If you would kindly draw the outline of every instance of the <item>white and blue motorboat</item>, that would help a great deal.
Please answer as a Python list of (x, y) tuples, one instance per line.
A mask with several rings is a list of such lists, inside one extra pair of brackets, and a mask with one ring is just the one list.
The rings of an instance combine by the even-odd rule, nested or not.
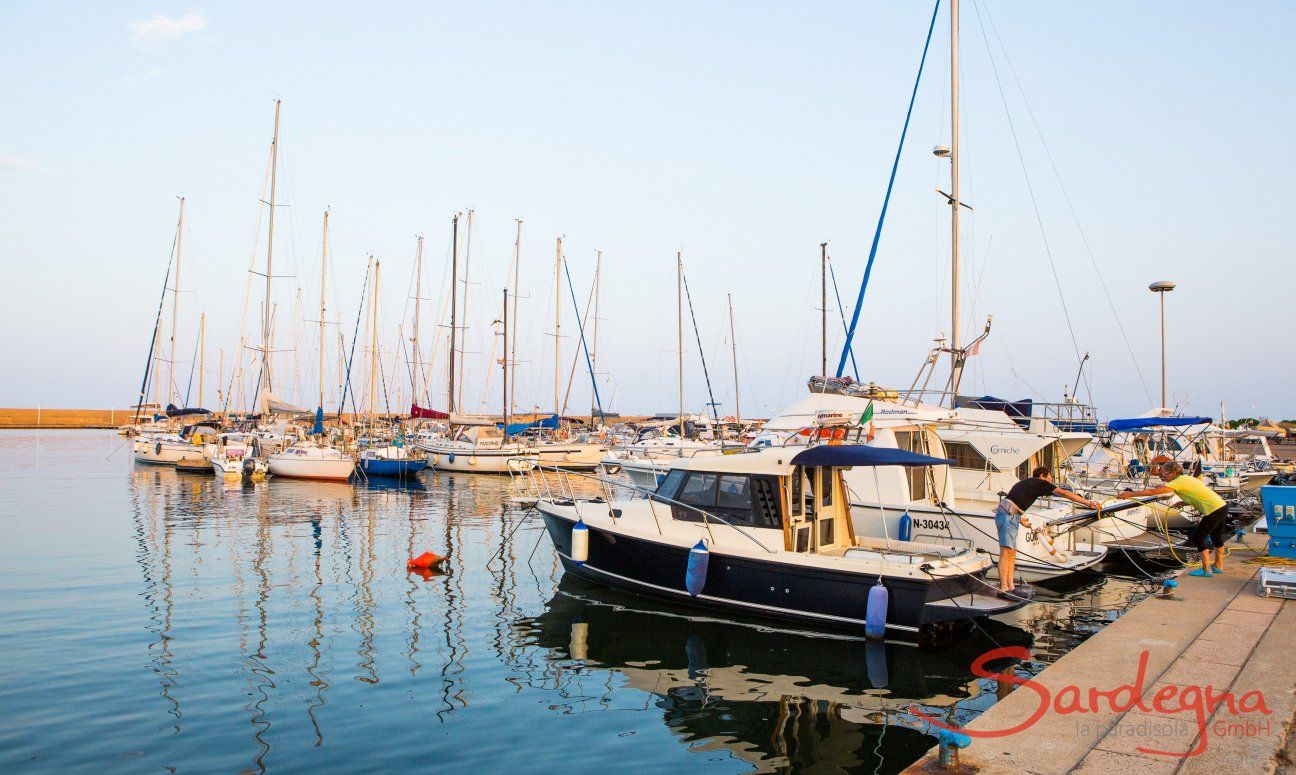
[(646, 498), (582, 499), (570, 493), (541, 495), (536, 503), (567, 573), (613, 587), (689, 605), (837, 629), (917, 634), (939, 626), (1018, 609), (1025, 601), (1000, 599), (985, 578), (991, 566), (990, 555), (965, 547), (859, 534), (841, 473), (854, 467), (948, 465), (948, 461), (903, 450), (856, 445), (820, 445), (809, 447), (773, 447), (745, 453), (675, 460), (655, 493)]

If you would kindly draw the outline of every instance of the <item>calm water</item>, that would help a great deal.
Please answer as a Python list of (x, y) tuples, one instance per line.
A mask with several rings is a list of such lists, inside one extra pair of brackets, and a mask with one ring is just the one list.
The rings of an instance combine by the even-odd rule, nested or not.
[[(245, 486), (133, 464), (120, 436), (89, 432), (0, 432), (0, 526), (0, 656), (0, 767), (7, 769), (219, 772), (470, 767), (553, 773), (614, 766), (641, 771), (743, 772), (800, 769), (896, 772), (935, 742), (906, 710), (912, 704), (964, 723), (993, 703), (1002, 686), (970, 676), (968, 663), (995, 642), (1028, 645), (1037, 659), (1016, 669), (1033, 673), (1114, 618), (1140, 594), (1143, 586), (1105, 578), (1074, 584), (949, 648), (884, 644), (718, 619), (565, 579), (538, 518), (509, 503), (506, 479), (424, 474), (420, 486), (384, 489), (280, 480)], [(452, 554), (446, 574), (425, 578), (405, 572), (406, 559), (425, 550)]]

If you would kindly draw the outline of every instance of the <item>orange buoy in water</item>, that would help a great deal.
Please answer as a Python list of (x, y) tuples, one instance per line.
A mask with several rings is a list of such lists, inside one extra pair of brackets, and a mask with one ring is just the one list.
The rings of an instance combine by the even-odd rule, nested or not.
[(408, 561), (407, 565), (407, 569), (414, 570), (424, 570), (436, 568), (448, 558), (430, 552), (426, 552)]

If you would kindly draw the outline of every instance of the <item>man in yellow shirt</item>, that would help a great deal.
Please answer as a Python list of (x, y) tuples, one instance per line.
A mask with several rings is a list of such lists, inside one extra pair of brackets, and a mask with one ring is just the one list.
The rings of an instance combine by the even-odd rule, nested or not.
[[(1160, 487), (1135, 492), (1128, 490), (1121, 493), (1122, 498), (1141, 497), (1168, 494), (1173, 494), (1203, 515), (1193, 530), (1187, 539), (1200, 550), (1203, 567), (1188, 574), (1193, 576), (1206, 577), (1223, 572), (1222, 565), (1224, 554), (1224, 528), (1228, 513), (1227, 504), (1223, 498), (1209, 488), (1199, 479), (1184, 474), (1182, 466), (1174, 461), (1161, 465), (1161, 477), (1166, 483)], [(1214, 565), (1212, 568), (1212, 548), (1214, 556)]]

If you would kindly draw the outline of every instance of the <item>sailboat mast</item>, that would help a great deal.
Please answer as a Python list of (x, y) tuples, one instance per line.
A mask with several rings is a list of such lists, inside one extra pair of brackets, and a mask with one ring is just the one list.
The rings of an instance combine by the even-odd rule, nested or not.
[(684, 410), (685, 406), (684, 391), (683, 340), (684, 321), (683, 316), (683, 288), (682, 251), (677, 251), (677, 345), (679, 389), (679, 433), (682, 440), (685, 435), (685, 425)]
[(317, 406), (322, 410), (324, 398), (325, 372), (326, 281), (327, 273), (329, 234), (329, 212), (327, 209), (323, 216), (321, 259), (321, 288), (319, 318), (318, 389), (319, 398)]
[(820, 243), (821, 251), (821, 369), (820, 373), (827, 376), (827, 306), (826, 299), (827, 271), (826, 242)]
[(735, 325), (732, 300), (732, 293), (728, 293), (728, 301), (730, 324), (731, 344), (734, 378), (735, 402), (735, 418), (738, 424), (741, 425), (741, 417), (739, 383), (735, 331)]
[[(520, 241), (523, 221), (517, 218), (517, 234), (515, 245), (514, 277), (513, 288), (513, 305), (512, 309), (514, 325), (510, 341), (506, 342), (508, 349), (508, 359), (512, 364), (516, 364), (516, 358), (518, 307), (518, 298), (520, 290), (519, 280), (520, 274)], [(516, 405), (515, 400), (516, 376), (511, 384), (507, 398), (507, 414), (512, 415)]]
[(600, 315), (601, 280), (601, 265), (602, 251), (598, 250), (596, 257), (596, 269), (594, 281), (594, 302), (593, 343), (589, 354), (591, 374), (591, 380), (595, 385), (593, 392), (597, 393), (596, 384), (596, 371), (598, 351), (598, 339)]
[(561, 405), (559, 396), (560, 372), (560, 340), (561, 318), (561, 283), (563, 256), (562, 251), (562, 237), (558, 237), (556, 244), (555, 283), (555, 318), (554, 341), (554, 399), (555, 415), (561, 415)]
[(205, 312), (200, 315), (199, 352), (198, 379), (199, 383), (198, 388), (198, 406), (202, 407), (204, 403), (203, 397), (204, 389), (205, 347)]
[[(463, 313), (467, 318), (470, 281), (472, 235), (474, 218), (474, 209), (469, 209), (467, 215), (467, 228), (465, 248), (463, 301)], [(459, 339), (460, 345), (459, 373), (458, 377), (459, 387), (458, 405), (462, 405), (462, 395), (465, 381), (463, 377), (463, 371), (465, 362), (466, 344), (466, 333), (467, 325), (462, 327)]]
[(416, 260), (416, 278), (414, 308), (413, 330), (411, 339), (413, 356), (415, 360), (412, 379), (412, 403), (417, 404), (420, 395), (419, 388), (421, 364), (419, 362), (420, 352), (419, 343), (421, 284), (423, 249), (423, 236), (419, 235), (417, 239)]
[(503, 293), (502, 323), (503, 327), (502, 333), (504, 356), (501, 360), (503, 377), (501, 402), (504, 424), (507, 430), (510, 418), (509, 398), (510, 394), (509, 373), (509, 352), (508, 348), (509, 336), (509, 289), (505, 286)]
[(950, 0), (951, 70), (951, 139), (950, 152), (951, 174), (951, 328), (950, 336), (951, 362), (951, 407), (958, 389), (961, 355), (958, 351), (960, 346), (960, 235), (959, 140), (959, 0)]
[(371, 302), (371, 331), (369, 394), (369, 422), (371, 439), (373, 433), (376, 404), (376, 400), (378, 348), (378, 316), (377, 312), (380, 262), (374, 261), (374, 279)]
[(455, 397), (456, 339), (456, 327), (458, 286), (458, 226), (459, 216), (457, 212), (452, 219), (452, 277), (451, 288), (449, 346), (447, 409), (452, 419), (456, 409)]
[(176, 270), (172, 288), (173, 294), (173, 307), (172, 324), (170, 334), (170, 345), (167, 394), (168, 403), (173, 397), (172, 388), (179, 389), (175, 378), (176, 360), (176, 333), (178, 318), (178, 301), (179, 285), (181, 279), (185, 196), (179, 196), (179, 214), (177, 230), (176, 255)]
[(268, 226), (267, 256), (265, 278), (265, 301), (263, 307), (262, 354), (262, 385), (261, 392), (263, 405), (269, 409), (269, 392), (272, 384), (271, 371), (271, 290), (273, 271), (273, 264), (272, 260), (276, 205), (277, 164), (281, 105), (281, 100), (276, 99), (275, 104), (274, 133), (272, 144), (270, 192)]

